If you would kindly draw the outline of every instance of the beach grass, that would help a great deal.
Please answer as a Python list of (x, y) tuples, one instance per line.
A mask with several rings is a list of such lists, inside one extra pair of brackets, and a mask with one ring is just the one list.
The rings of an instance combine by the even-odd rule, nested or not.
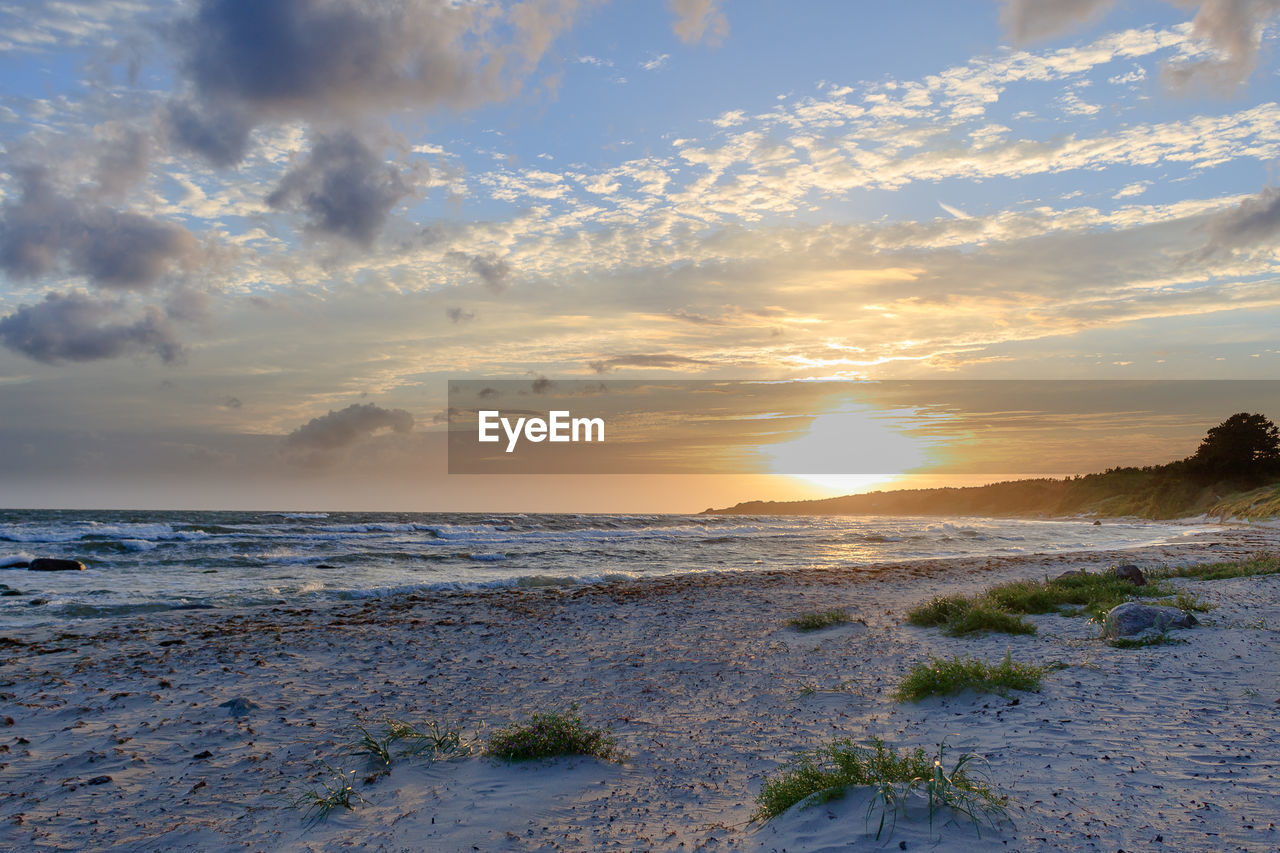
[(1181, 610), (1192, 612), (1206, 613), (1216, 609), (1216, 605), (1204, 601), (1199, 595), (1185, 591), (1178, 591), (1175, 595), (1157, 599), (1150, 601), (1152, 605), (1176, 607)]
[(895, 696), (898, 701), (919, 701), (930, 696), (952, 696), (967, 690), (982, 693), (995, 693), (1006, 695), (1012, 690), (1034, 692), (1039, 690), (1045, 669), (1038, 666), (1013, 661), (1009, 651), (999, 664), (991, 665), (974, 658), (957, 656), (950, 660), (935, 658), (926, 663), (917, 664), (901, 683)]
[(489, 737), (485, 751), (488, 755), (508, 761), (527, 761), (565, 755), (585, 755), (608, 761), (621, 761), (625, 758), (617, 746), (616, 739), (608, 730), (586, 725), (578, 714), (576, 706), (572, 706), (567, 712), (534, 713), (527, 722), (518, 725), (514, 723), (495, 732)]
[(967, 597), (957, 595), (936, 598), (910, 611), (907, 620), (910, 624), (923, 627), (939, 627), (949, 636), (960, 636), (981, 631), (1014, 634), (1034, 634), (1036, 630), (1034, 626), (1018, 616), (1000, 609), (996, 603), (982, 596)]
[(1220, 519), (1240, 518), (1252, 521), (1266, 519), (1273, 519), (1280, 515), (1280, 484), (1272, 484), (1251, 491), (1229, 495), (1218, 502), (1208, 509), (1206, 514)]
[(958, 636), (979, 631), (1000, 632), (1014, 634), (1034, 634), (1035, 627), (1023, 619), (1024, 615), (1059, 613), (1066, 615), (1086, 615), (1101, 621), (1109, 610), (1121, 603), (1139, 597), (1172, 596), (1176, 591), (1158, 579), (1141, 588), (1111, 572), (1069, 574), (1055, 579), (1010, 581), (994, 586), (975, 596), (956, 595), (936, 598), (909, 611), (906, 621), (917, 626), (937, 626), (950, 636)]
[(355, 770), (348, 771), (325, 765), (329, 775), (322, 776), (316, 787), (307, 790), (293, 801), (294, 807), (302, 811), (303, 822), (309, 826), (322, 822), (334, 811), (340, 808), (349, 810), (353, 809), (353, 802), (366, 802), (354, 789), (353, 785)]
[(1275, 574), (1280, 573), (1280, 555), (1268, 552), (1258, 552), (1241, 561), (1230, 561), (1196, 565), (1164, 570), (1160, 572), (1160, 576), (1204, 580), (1215, 580)]
[(867, 815), (868, 825), (878, 810), (879, 822), (875, 838), (880, 839), (887, 822), (892, 828), (913, 793), (918, 793), (927, 799), (931, 826), (936, 815), (946, 807), (968, 816), (976, 824), (984, 816), (993, 822), (1006, 816), (1007, 798), (998, 795), (987, 781), (972, 770), (975, 757), (964, 753), (948, 771), (944, 764), (945, 745), (940, 745), (937, 754), (930, 758), (922, 748), (898, 751), (878, 738), (872, 738), (864, 745), (848, 739), (838, 739), (798, 756), (765, 782), (758, 796), (752, 820), (767, 820), (778, 816), (797, 804), (814, 805), (844, 797), (850, 788), (865, 787), (872, 793)]
[(475, 744), (463, 736), (460, 728), (442, 724), (438, 721), (430, 721), (420, 727), (404, 721), (387, 718), (377, 732), (362, 724), (356, 724), (355, 729), (359, 736), (349, 747), (348, 754), (367, 756), (371, 768), (379, 773), (388, 772), (396, 756), (424, 757), (433, 760), (463, 757), (475, 752)]
[(1113, 638), (1107, 644), (1114, 648), (1127, 649), (1132, 649), (1156, 646), (1187, 644), (1187, 640), (1171, 636), (1165, 633), (1146, 636)]
[(846, 623), (850, 621), (848, 614), (844, 609), (829, 609), (831, 610), (808, 612), (787, 620), (787, 625), (800, 631), (805, 632), (815, 631), (836, 625)]

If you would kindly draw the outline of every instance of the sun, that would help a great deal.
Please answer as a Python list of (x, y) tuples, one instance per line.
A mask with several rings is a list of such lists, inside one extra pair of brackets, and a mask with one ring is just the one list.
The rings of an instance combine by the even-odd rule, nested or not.
[(845, 399), (836, 408), (816, 416), (805, 431), (790, 440), (762, 448), (771, 473), (798, 479), (833, 494), (847, 494), (890, 485), (907, 474), (917, 471), (933, 462), (936, 448), (930, 440), (906, 431), (916, 413), (909, 410), (882, 410), (867, 404)]

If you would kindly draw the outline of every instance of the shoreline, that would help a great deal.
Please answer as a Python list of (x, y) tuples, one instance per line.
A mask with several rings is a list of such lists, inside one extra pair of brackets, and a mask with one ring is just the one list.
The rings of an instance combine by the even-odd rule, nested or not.
[[(988, 757), (994, 779), (1013, 798), (1016, 827), (993, 842), (1004, 850), (1152, 848), (1157, 834), (1169, 850), (1205, 848), (1212, 831), (1223, 849), (1280, 844), (1260, 815), (1280, 812), (1279, 751), (1275, 686), (1260, 675), (1280, 671), (1274, 625), (1280, 628), (1280, 580), (1274, 577), (1198, 583), (1195, 589), (1221, 606), (1178, 647), (1120, 651), (1091, 640), (1097, 629), (1078, 618), (1038, 616), (1039, 635), (955, 638), (901, 624), (908, 607), (942, 593), (973, 592), (1000, 581), (1128, 561), (1147, 567), (1231, 559), (1280, 548), (1280, 530), (1250, 526), (1208, 531), (1169, 545), (1110, 551), (901, 562), (833, 569), (702, 573), (564, 587), (507, 588), (239, 610), (166, 612), (113, 620), (85, 634), (76, 624), (51, 626), (0, 650), (0, 692), (12, 724), (0, 729), (0, 766), (15, 783), (0, 802), (0, 844), (11, 848), (276, 849), (386, 848), (539, 850), (638, 849), (814, 849), (826, 823), (861, 832), (860, 813), (832, 822), (818, 808), (794, 822), (745, 825), (763, 777), (796, 753), (837, 735), (882, 737), (894, 744), (971, 751)], [(469, 734), (573, 703), (589, 723), (611, 727), (630, 761), (619, 766), (578, 759), (511, 767), (481, 758), (419, 766), (408, 760), (361, 793), (369, 802), (308, 829), (284, 801), (314, 779), (324, 761), (340, 761), (358, 719), (458, 720)], [(1008, 648), (1018, 659), (1069, 664), (1018, 702), (973, 694), (903, 706), (888, 698), (907, 668), (931, 655), (998, 659)], [(798, 634), (783, 623), (800, 612), (846, 606), (853, 622), (813, 634)], [(246, 718), (232, 718), (220, 704), (240, 697), (258, 705)], [(1125, 812), (1168, 815), (1167, 826), (1138, 826)], [(1199, 690), (1186, 687), (1188, 671), (1206, 678)], [(1126, 753), (1125, 778), (1110, 778)]]
[[(60, 602), (60, 596), (78, 596), (80, 591), (64, 593), (50, 589), (31, 589), (32, 579), (22, 571), (24, 564), (18, 563), (17, 574), (0, 576), (22, 588), (5, 594), (37, 597), (44, 606), (35, 608), (17, 606), (31, 602), (26, 598), (4, 599), (11, 604), (0, 613), (0, 635), (52, 627), (84, 629), (141, 616), (201, 610), (233, 615), (273, 607), (321, 608), (415, 595), (439, 598), (461, 593), (548, 588), (573, 592), (585, 587), (606, 587), (614, 583), (664, 581), (701, 575), (737, 577), (743, 575), (804, 572), (797, 565), (766, 569), (755, 568), (748, 559), (743, 568), (667, 568), (636, 574), (633, 566), (621, 563), (577, 575), (572, 568), (530, 566), (524, 573), (476, 579), (416, 580), (407, 575), (388, 581), (383, 585), (328, 588), (326, 575), (315, 575), (324, 588), (312, 598), (310, 589), (292, 598), (269, 586), (259, 589), (247, 587), (240, 592), (241, 601), (227, 601), (209, 589), (156, 589), (152, 598), (96, 603), (92, 597)], [(1158, 522), (1137, 518), (1110, 521), (1123, 526), (1160, 527), (1167, 529), (1164, 543), (1109, 544), (1079, 543), (1048, 552), (1014, 551), (995, 556), (973, 555), (972, 548), (918, 556), (860, 555), (830, 571), (875, 572), (896, 564), (962, 564), (976, 560), (1037, 558), (1102, 551), (1121, 553), (1171, 545), (1225, 528), (1267, 526), (1251, 522), (1216, 521), (1199, 517)], [(465, 557), (480, 567), (489, 564), (502, 549), (467, 553), (468, 543), (459, 543), (446, 557)], [(318, 565), (272, 566), (275, 572), (339, 571), (322, 553), (314, 558)], [(94, 572), (103, 570), (91, 562), (85, 581), (97, 592), (116, 581), (113, 566), (94, 579)], [(1091, 518), (1064, 517), (1052, 519), (994, 519), (1000, 521), (1057, 522), (1084, 525)], [(981, 516), (947, 516), (957, 524), (989, 522), (993, 519)], [(91, 561), (95, 558), (77, 550), (60, 549), (59, 555)], [(199, 571), (200, 576), (218, 576), (219, 571), (242, 571), (243, 566)], [(858, 521), (895, 520), (896, 516), (859, 517)], [(16, 555), (30, 561), (35, 555), (24, 552)], [(673, 515), (669, 518), (697, 520), (691, 516)], [(440, 554), (423, 554), (423, 558), (438, 559)], [(191, 558), (190, 566), (199, 567), (198, 558)], [(695, 561), (699, 555), (691, 553), (684, 556)]]

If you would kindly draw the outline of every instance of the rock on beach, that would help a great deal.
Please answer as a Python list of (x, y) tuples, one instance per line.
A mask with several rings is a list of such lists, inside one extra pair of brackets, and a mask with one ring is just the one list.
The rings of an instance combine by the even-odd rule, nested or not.
[(1128, 637), (1144, 635), (1150, 633), (1162, 633), (1170, 628), (1189, 628), (1199, 623), (1191, 613), (1174, 607), (1146, 605), (1135, 602), (1126, 602), (1115, 607), (1107, 614), (1104, 625), (1104, 636), (1108, 638)]

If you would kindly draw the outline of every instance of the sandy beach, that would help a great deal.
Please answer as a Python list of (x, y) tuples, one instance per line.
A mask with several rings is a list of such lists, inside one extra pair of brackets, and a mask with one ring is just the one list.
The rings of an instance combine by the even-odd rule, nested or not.
[[(844, 570), (709, 575), (594, 585), (394, 597), (325, 607), (175, 612), (6, 635), (0, 669), (0, 848), (16, 850), (754, 850), (919, 849), (962, 850), (1280, 850), (1280, 641), (1280, 577), (1175, 582), (1216, 606), (1180, 645), (1120, 650), (1097, 640), (1098, 626), (1080, 618), (1035, 615), (1036, 636), (982, 635), (954, 639), (902, 621), (908, 608), (941, 593), (975, 592), (999, 581), (1134, 563), (1144, 568), (1233, 559), (1280, 547), (1280, 531), (1242, 526), (1138, 551), (901, 563)], [(996, 829), (907, 818), (877, 843), (858, 796), (758, 823), (749, 821), (762, 780), (795, 754), (836, 737), (874, 737), (902, 746), (981, 755), (996, 786), (1010, 797), (1009, 822)], [(365, 801), (309, 827), (291, 802), (332, 767), (364, 774), (364, 759), (343, 754), (361, 720), (455, 721), (477, 737), (538, 711), (565, 709), (576, 702), (584, 721), (611, 728), (628, 759), (619, 765), (582, 757), (513, 765), (478, 756), (452, 761), (397, 760), (387, 777), (354, 785)], [(1046, 676), (1041, 692), (896, 702), (891, 695), (908, 669), (932, 656), (971, 655), (994, 662), (1008, 651), (1019, 661), (1067, 664)], [(797, 613), (845, 607), (853, 622), (802, 634), (784, 624)], [(222, 703), (249, 701), (243, 717)]]

